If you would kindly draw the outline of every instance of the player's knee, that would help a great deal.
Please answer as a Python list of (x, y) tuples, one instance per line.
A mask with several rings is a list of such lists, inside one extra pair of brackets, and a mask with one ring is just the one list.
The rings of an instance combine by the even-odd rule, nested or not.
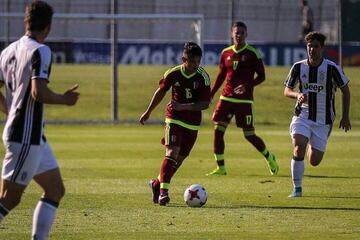
[(57, 197), (59, 200), (60, 201), (65, 195), (65, 188), (63, 184), (62, 184), (58, 186), (57, 193)]
[(15, 194), (8, 192), (6, 194), (2, 194), (1, 199), (2, 204), (10, 211), (11, 210), (17, 206), (18, 206), (21, 201), (22, 194)]
[(247, 129), (243, 129), (243, 133), (246, 140), (250, 142), (255, 140), (257, 137), (255, 133), (255, 129), (254, 128), (251, 128)]
[(293, 152), (294, 156), (299, 157), (304, 157), (306, 148), (304, 146), (300, 145), (295, 145), (294, 148)]
[(65, 195), (65, 188), (63, 184), (58, 184), (58, 185), (48, 190), (45, 190), (44, 197), (52, 200), (56, 202), (60, 202), (60, 201)]
[(310, 164), (315, 167), (316, 165), (317, 167), (320, 163), (320, 161), (310, 161)]
[(313, 156), (311, 157), (310, 158), (310, 164), (315, 167), (316, 166), (317, 166), (321, 163), (322, 157), (323, 156)]
[(215, 123), (214, 126), (215, 133), (219, 132), (223, 134), (224, 133), (225, 133), (227, 126), (225, 123)]

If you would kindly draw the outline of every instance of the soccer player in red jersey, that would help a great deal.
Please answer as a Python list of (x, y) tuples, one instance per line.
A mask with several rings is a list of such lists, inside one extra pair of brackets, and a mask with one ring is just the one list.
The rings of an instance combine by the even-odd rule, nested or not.
[(237, 127), (242, 128), (245, 138), (264, 156), (267, 161), (270, 171), (272, 175), (277, 174), (279, 168), (276, 162), (275, 156), (267, 149), (262, 139), (255, 134), (253, 107), (253, 95), (254, 87), (262, 83), (265, 79), (265, 72), (263, 63), (259, 52), (245, 41), (247, 36), (247, 26), (242, 22), (237, 22), (232, 25), (232, 35), (233, 45), (223, 50), (221, 56), (218, 75), (214, 84), (211, 90), (211, 97), (213, 98), (215, 94), (226, 79), (226, 83), (212, 117), (214, 124), (214, 155), (218, 165), (216, 169), (206, 175), (226, 175), (224, 156), (224, 151), (225, 147), (224, 138), (225, 131), (233, 116), (235, 117)]
[(163, 99), (168, 90), (172, 89), (172, 97), (170, 102), (167, 106), (165, 123), (166, 123), (164, 139), (162, 139), (166, 149), (165, 156), (160, 167), (160, 173), (158, 178), (150, 181), (150, 185), (153, 193), (153, 202), (162, 205), (168, 204), (170, 200), (168, 193), (171, 179), (184, 160), (189, 154), (196, 140), (198, 131), (201, 121), (201, 111), (209, 107), (210, 100), (210, 80), (209, 76), (203, 68), (199, 66), (202, 55), (202, 49), (195, 43), (191, 42), (187, 42), (184, 47), (182, 59), (183, 63), (166, 71), (159, 83), (159, 87), (155, 92), (146, 111), (142, 115), (139, 120), (142, 125), (149, 119), (151, 113)]

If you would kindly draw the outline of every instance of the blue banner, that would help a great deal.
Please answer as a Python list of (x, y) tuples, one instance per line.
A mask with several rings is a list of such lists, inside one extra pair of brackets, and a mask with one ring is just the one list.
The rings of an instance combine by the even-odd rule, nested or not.
[[(165, 43), (122, 43), (118, 45), (118, 58), (119, 64), (156, 64), (175, 65), (181, 63), (181, 60), (183, 44)], [(265, 64), (269, 66), (288, 66), (307, 57), (306, 46), (302, 44), (252, 44), (261, 54)], [(67, 54), (73, 54), (70, 58), (66, 55), (66, 62), (76, 63), (110, 63), (110, 44), (106, 43), (69, 43), (71, 50), (67, 49)], [(219, 58), (221, 51), (228, 46), (221, 44), (204, 44), (203, 64), (208, 65), (215, 65), (219, 63)], [(360, 66), (360, 46), (345, 45), (343, 48), (343, 64), (349, 66)], [(326, 46), (324, 53), (326, 57), (338, 63), (338, 46)], [(59, 56), (56, 44), (50, 44), (55, 54)], [(59, 44), (62, 47), (64, 43)]]

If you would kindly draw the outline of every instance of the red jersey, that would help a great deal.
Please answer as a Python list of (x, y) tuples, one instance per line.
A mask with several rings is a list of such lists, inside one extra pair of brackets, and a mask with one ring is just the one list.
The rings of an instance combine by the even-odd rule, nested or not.
[[(226, 84), (222, 92), (222, 99), (231, 101), (231, 99), (238, 100), (253, 100), (253, 92), (254, 86), (259, 84), (265, 80), (265, 72), (263, 63), (260, 55), (258, 51), (247, 43), (246, 42), (245, 46), (238, 50), (236, 50), (234, 45), (224, 49), (222, 52), (219, 67), (220, 69), (213, 87), (211, 91), (211, 95), (214, 96), (217, 91), (220, 87), (226, 78)], [(241, 84), (245, 85), (245, 92), (241, 94), (236, 94), (233, 89)], [(255, 72), (257, 76), (255, 78)]]
[[(159, 85), (160, 89), (167, 91), (172, 87), (172, 100), (173, 100), (182, 104), (191, 103), (195, 103), (201, 101), (210, 102), (210, 80), (209, 76), (203, 68), (199, 67), (197, 71), (192, 74), (188, 75), (185, 73), (183, 64), (178, 66), (171, 68), (165, 73), (163, 78), (160, 80)], [(187, 128), (196, 130), (199, 126), (201, 122), (201, 111), (177, 111), (172, 108), (168, 106), (166, 113), (167, 122), (171, 122), (182, 126)]]

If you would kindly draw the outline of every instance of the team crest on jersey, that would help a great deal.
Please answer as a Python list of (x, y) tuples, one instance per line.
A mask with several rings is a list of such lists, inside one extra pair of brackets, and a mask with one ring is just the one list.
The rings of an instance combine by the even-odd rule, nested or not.
[(238, 61), (233, 61), (233, 70), (237, 70), (236, 69), (238, 65)]
[(242, 55), (240, 60), (243, 62), (247, 61), (246, 60), (246, 56), (244, 55)]
[(231, 59), (231, 57), (229, 56), (225, 59), (228, 61), (232, 60)]
[(181, 83), (177, 82), (173, 85), (176, 86), (180, 86), (180, 84)]
[(171, 135), (171, 142), (174, 143), (176, 142), (176, 135)]
[(198, 81), (194, 81), (193, 84), (193, 89), (197, 89), (199, 86), (199, 82)]

